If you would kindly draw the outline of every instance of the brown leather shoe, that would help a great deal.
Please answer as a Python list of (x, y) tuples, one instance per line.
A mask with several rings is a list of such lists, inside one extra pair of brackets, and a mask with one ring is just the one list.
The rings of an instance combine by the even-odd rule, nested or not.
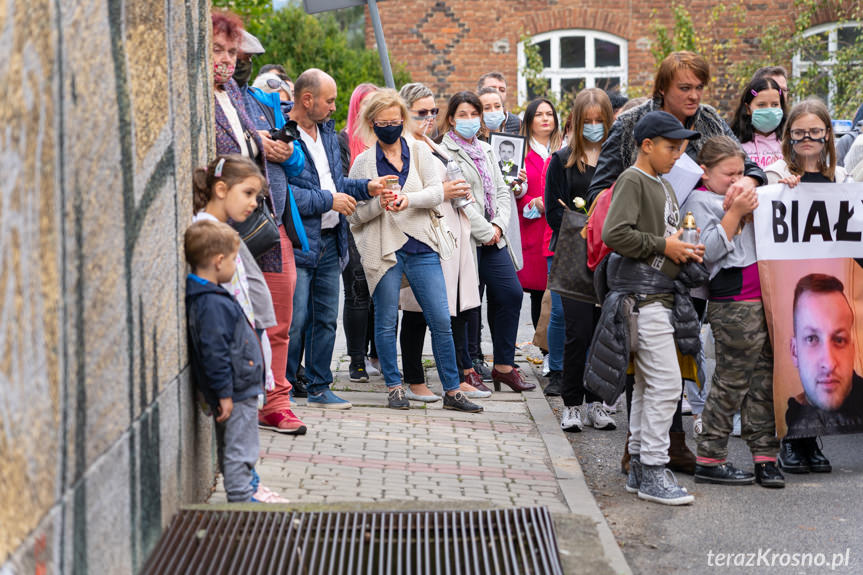
[(485, 392), (491, 392), (491, 390), (484, 384), (481, 376), (475, 371), (472, 371), (465, 374), (465, 383), (469, 384), (478, 390)]
[(670, 444), (668, 453), (670, 458), (666, 467), (674, 471), (685, 473), (692, 475), (695, 473), (696, 457), (689, 449), (685, 442), (685, 432), (669, 432)]
[(621, 462), (621, 470), (623, 474), (628, 475), (630, 468), (630, 454), (628, 448), (628, 442), (631, 435), (628, 431), (627, 433), (625, 443), (625, 447), (623, 456)]
[(529, 391), (535, 389), (536, 385), (525, 381), (518, 369), (514, 367), (509, 373), (502, 373), (495, 369), (492, 370), (492, 378), (495, 391), (500, 391), (501, 383), (506, 385), (516, 392)]

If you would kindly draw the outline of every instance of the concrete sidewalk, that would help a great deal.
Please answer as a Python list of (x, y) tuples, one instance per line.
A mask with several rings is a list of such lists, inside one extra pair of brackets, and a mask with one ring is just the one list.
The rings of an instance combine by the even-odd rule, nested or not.
[[(442, 409), (441, 401), (427, 406), (414, 402), (410, 411), (387, 410), (385, 388), (382, 377), (365, 384), (349, 382), (346, 357), (338, 362), (333, 389), (355, 406), (349, 411), (332, 411), (308, 408), (302, 398), (295, 411), (310, 429), (305, 436), (294, 437), (261, 430), (261, 456), (257, 469), (263, 483), (301, 507), (350, 509), (353, 503), (376, 509), (428, 508), (505, 507), (544, 505), (554, 514), (565, 573), (630, 573), (628, 565), (583, 478), (580, 465), (540, 389), (519, 395), (508, 390), (494, 393), (490, 399), (477, 401), (486, 408), (482, 414), (466, 414)], [(425, 369), (433, 391), (442, 392), (435, 368)], [(538, 380), (533, 368), (520, 353), (523, 372), (530, 381)], [(226, 502), (220, 482), (209, 503)]]

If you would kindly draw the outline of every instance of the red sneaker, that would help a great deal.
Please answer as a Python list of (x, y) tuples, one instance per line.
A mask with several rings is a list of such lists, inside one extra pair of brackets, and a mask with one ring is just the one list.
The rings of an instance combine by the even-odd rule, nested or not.
[(307, 428), (299, 418), (289, 409), (278, 412), (275, 412), (266, 416), (259, 415), (259, 428), (266, 429), (286, 434), (303, 435), (307, 433)]

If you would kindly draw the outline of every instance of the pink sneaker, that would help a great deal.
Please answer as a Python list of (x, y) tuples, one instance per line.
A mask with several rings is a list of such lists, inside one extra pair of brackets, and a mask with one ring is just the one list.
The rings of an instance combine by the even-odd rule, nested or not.
[(290, 500), (282, 497), (268, 488), (260, 484), (257, 491), (253, 496), (253, 501), (264, 503), (290, 503)]
[(303, 435), (307, 433), (307, 428), (299, 418), (289, 409), (272, 413), (266, 416), (259, 415), (259, 428), (272, 430), (280, 433), (298, 435)]

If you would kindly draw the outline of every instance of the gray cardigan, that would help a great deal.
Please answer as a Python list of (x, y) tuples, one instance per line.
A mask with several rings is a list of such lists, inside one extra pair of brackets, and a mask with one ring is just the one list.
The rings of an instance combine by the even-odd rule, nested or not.
[(688, 196), (681, 209), (681, 213), (692, 212), (697, 225), (701, 230), (701, 242), (705, 245), (704, 264), (708, 267), (710, 280), (723, 268), (745, 267), (757, 262), (754, 234), (754, 224), (748, 223), (744, 225), (742, 232), (729, 241), (726, 233), (720, 222), (726, 213), (723, 209), (724, 196), (705, 190), (696, 189)]

